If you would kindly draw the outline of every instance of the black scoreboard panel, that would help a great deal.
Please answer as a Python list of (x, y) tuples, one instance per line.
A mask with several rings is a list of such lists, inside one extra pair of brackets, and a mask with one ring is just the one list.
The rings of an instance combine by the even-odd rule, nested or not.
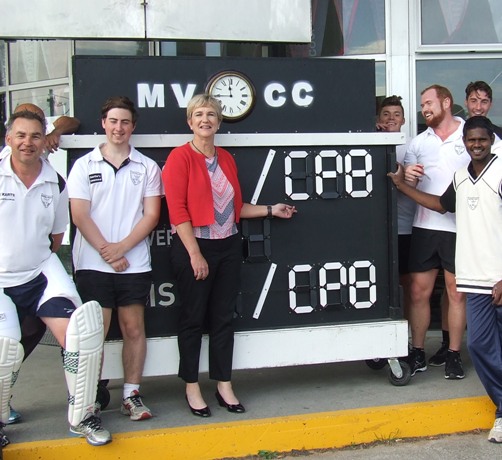
[(128, 95), (139, 108), (140, 117), (135, 134), (176, 134), (189, 132), (186, 122), (186, 105), (191, 95), (204, 92), (212, 76), (226, 70), (235, 70), (241, 72), (251, 81), (256, 93), (256, 104), (249, 116), (237, 122), (222, 122), (220, 133), (368, 132), (374, 130), (375, 102), (374, 60), (348, 60), (269, 58), (264, 59), (240, 58), (99, 57), (76, 56), (73, 60), (75, 114), (81, 121), (80, 134), (102, 133), (99, 108), (108, 97), (116, 95)]
[[(99, 119), (99, 107), (109, 95), (126, 94), (139, 105), (138, 85), (148, 83), (150, 87), (164, 81), (164, 107), (141, 107), (136, 134), (187, 134), (185, 108), (177, 106), (170, 91), (177, 87), (177, 101), (191, 89), (198, 93), (214, 73), (227, 69), (242, 71), (253, 81), (257, 95), (256, 105), (249, 117), (236, 123), (223, 123), (220, 132), (238, 135), (248, 133), (279, 133), (283, 141), (264, 146), (247, 143), (225, 146), (234, 156), (245, 201), (261, 204), (288, 203), (296, 206), (298, 212), (291, 220), (271, 219), (243, 220), (240, 226), (242, 241), (242, 283), (236, 306), (236, 331), (248, 331), (400, 319), (397, 276), (397, 227), (395, 211), (395, 194), (385, 174), (395, 165), (394, 148), (378, 144), (379, 133), (374, 135), (375, 143), (340, 145), (287, 145), (288, 133), (368, 132), (374, 130), (374, 61), (305, 59), (186, 59), (96, 58), (78, 57), (74, 60), (75, 114), (82, 122), (79, 134), (103, 133)], [(154, 281), (146, 314), (147, 337), (163, 337), (175, 335), (180, 302), (169, 260), (171, 235), (166, 205), (163, 199), (161, 222), (150, 237)], [(308, 81), (312, 88), (312, 105), (299, 107), (292, 102), (289, 92), (297, 81)], [(156, 160), (162, 168), (172, 146), (149, 148), (133, 142), (140, 151)], [(283, 107), (271, 107), (264, 96), (270, 84), (288, 89), (281, 95), (286, 101)], [(87, 144), (86, 149), (70, 149), (70, 163), (91, 149)], [(111, 327), (109, 339), (120, 338), (120, 333), (116, 323)]]
[[(401, 318), (397, 288), (396, 247), (395, 196), (390, 187), (386, 173), (394, 162), (393, 148), (382, 146), (344, 146), (282, 147), (230, 147), (239, 169), (239, 177), (245, 201), (251, 201), (267, 158), (273, 152), (273, 158), (258, 199), (258, 204), (272, 204), (282, 202), (295, 205), (298, 212), (291, 220), (273, 219), (245, 219), (240, 224), (243, 260), (241, 271), (242, 283), (236, 306), (236, 331), (246, 331), (305, 326), (375, 321)], [(175, 336), (180, 301), (169, 260), (171, 234), (166, 205), (163, 199), (161, 221), (150, 237), (154, 280), (151, 292), (150, 307), (146, 311), (147, 337)], [(169, 149), (141, 149), (144, 153), (156, 160), (162, 168)], [(116, 322), (111, 328), (109, 339), (121, 338)], [(73, 159), (85, 152), (72, 151)]]

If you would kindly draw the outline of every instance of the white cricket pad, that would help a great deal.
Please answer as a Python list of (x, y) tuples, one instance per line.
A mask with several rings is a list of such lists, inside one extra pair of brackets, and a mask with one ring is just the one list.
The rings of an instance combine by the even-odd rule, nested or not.
[(96, 397), (97, 385), (100, 374), (104, 339), (103, 318), (102, 309), (99, 303), (95, 301), (90, 301), (77, 308), (71, 316), (66, 334), (66, 348), (64, 352), (64, 364), (65, 374), (69, 395), (69, 401), (68, 418), (70, 425), (75, 426), (79, 424), (88, 412), (93, 412)]
[(22, 346), (19, 341), (9, 337), (0, 337), (0, 398), (1, 420), (2, 423), (6, 424), (9, 418), (10, 412), (9, 404), (11, 396), (11, 388), (17, 378), (24, 355), (24, 351)]
[(5, 294), (3, 289), (0, 289), (0, 337), (8, 337), (20, 341), (21, 339), (21, 331), (16, 307), (10, 297)]

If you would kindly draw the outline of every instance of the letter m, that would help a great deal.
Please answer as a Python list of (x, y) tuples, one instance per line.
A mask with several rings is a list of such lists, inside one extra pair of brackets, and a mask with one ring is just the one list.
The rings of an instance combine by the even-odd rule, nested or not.
[(164, 84), (154, 84), (150, 87), (149, 83), (138, 83), (137, 87), (138, 101), (138, 108), (153, 107), (165, 108), (164, 91)]

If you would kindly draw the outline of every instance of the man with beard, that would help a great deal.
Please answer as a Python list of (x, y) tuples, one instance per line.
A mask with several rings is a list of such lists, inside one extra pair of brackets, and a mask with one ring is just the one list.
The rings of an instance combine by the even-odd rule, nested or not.
[[(455, 215), (451, 213), (440, 214), (418, 205), (413, 224), (409, 266), (411, 274), (411, 302), (409, 316), (412, 340), (411, 349), (407, 360), (411, 368), (411, 375), (427, 370), (424, 348), (425, 339), (430, 320), (430, 299), (439, 270), (443, 268), (449, 307), (448, 315), (449, 333), (449, 346), (446, 357), (445, 372), (445, 379), (461, 379), (465, 376), (460, 355), (461, 344), (465, 326), (465, 296), (457, 291), (455, 277), (455, 250), (456, 230)], [(462, 140), (463, 119), (452, 116), (453, 98), (449, 89), (439, 85), (432, 85), (421, 92), (421, 111), (428, 128), (412, 140), (405, 156), (406, 180), (415, 181), (417, 189), (430, 194), (441, 195), (451, 182), (455, 171), (467, 165), (470, 159)]]

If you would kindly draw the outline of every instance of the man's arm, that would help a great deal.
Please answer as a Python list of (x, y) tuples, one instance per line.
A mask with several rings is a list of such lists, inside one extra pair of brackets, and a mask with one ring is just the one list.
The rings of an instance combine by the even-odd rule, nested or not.
[(405, 180), (405, 176), (403, 166), (398, 163), (398, 170), (394, 173), (390, 171), (387, 175), (392, 181), (399, 191), (413, 200), (418, 204), (424, 207), (443, 214), (447, 211), (442, 205), (439, 196), (430, 194), (416, 189), (415, 187), (409, 185)]
[(57, 252), (61, 246), (63, 241), (64, 233), (60, 233), (56, 234), (51, 234), (51, 251), (53, 252)]
[(58, 149), (60, 143), (60, 139), (61, 135), (67, 134), (71, 134), (77, 131), (80, 125), (80, 122), (77, 118), (65, 116), (61, 116), (53, 122), (54, 130), (50, 133), (46, 135), (46, 150), (52, 153)]
[(104, 237), (96, 224), (90, 216), (90, 212), (91, 204), (89, 200), (72, 198), (70, 202), (71, 213), (73, 222), (87, 242), (95, 249), (100, 252), (103, 246), (108, 243)]

